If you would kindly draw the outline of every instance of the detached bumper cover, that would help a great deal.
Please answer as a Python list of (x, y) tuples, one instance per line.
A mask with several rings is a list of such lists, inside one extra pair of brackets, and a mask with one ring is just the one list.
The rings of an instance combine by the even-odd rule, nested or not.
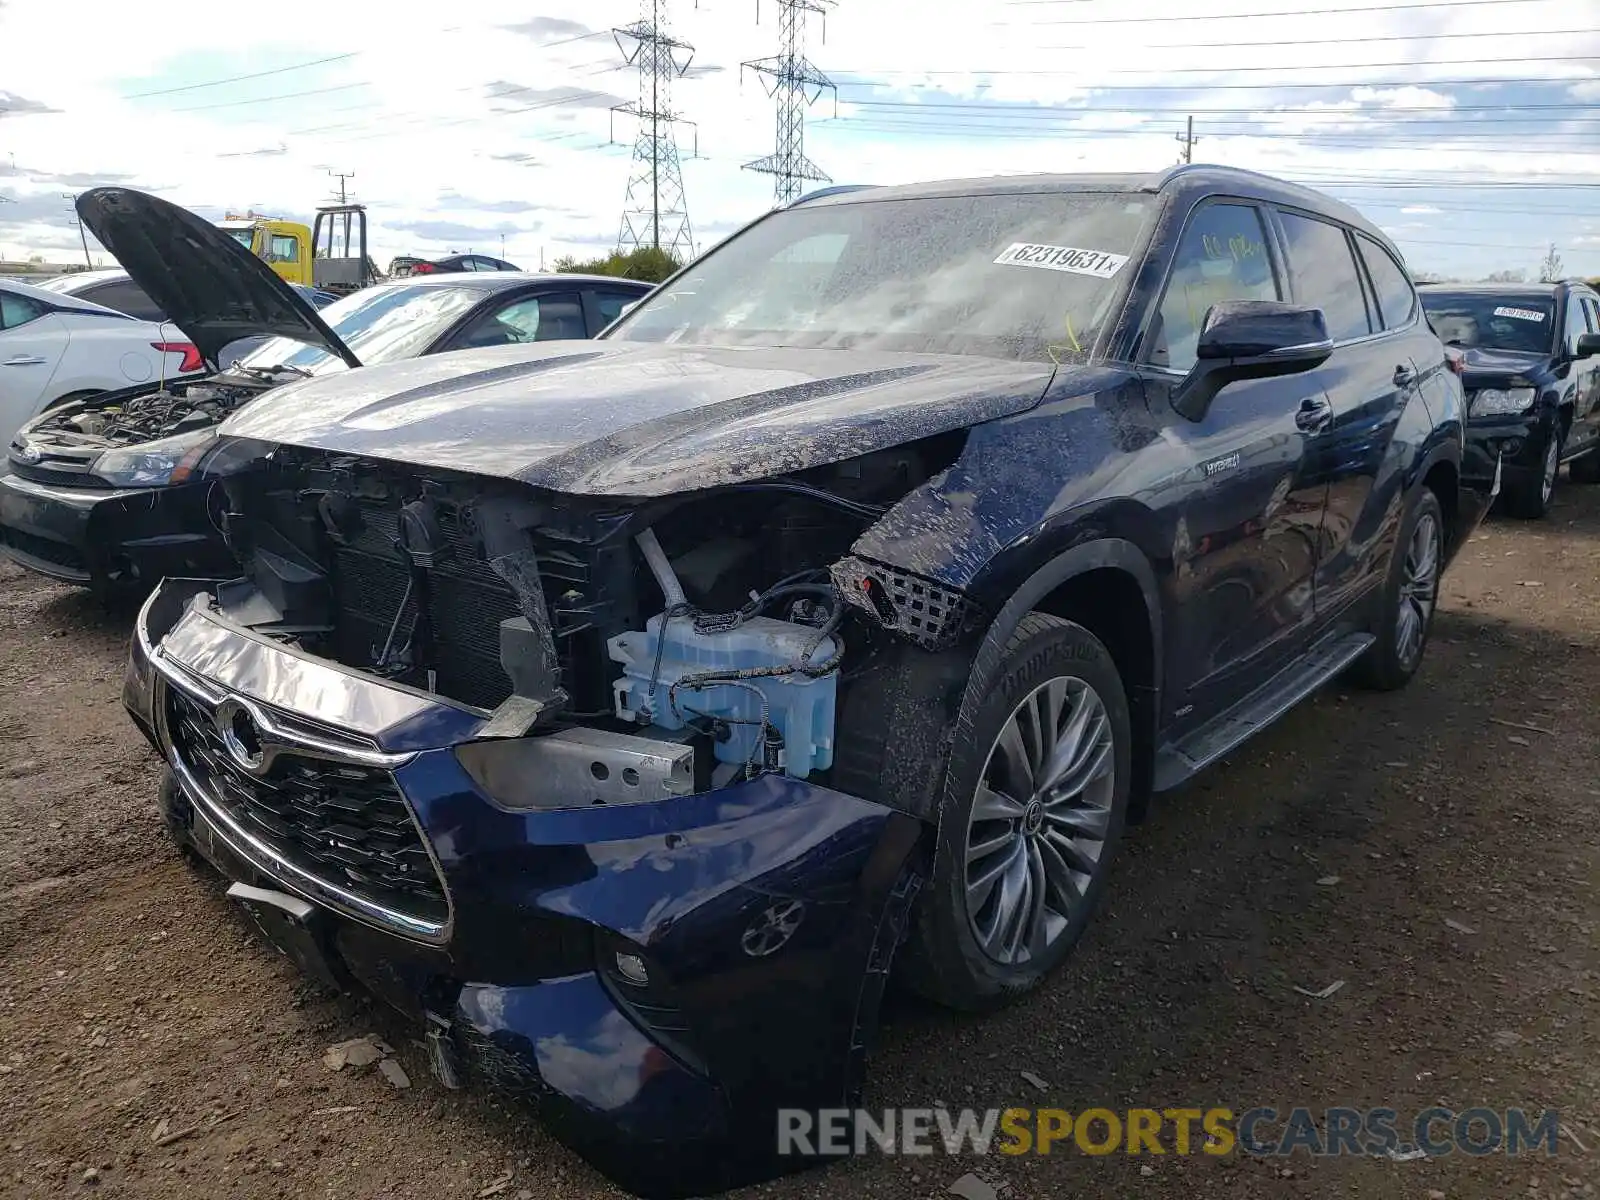
[(128, 579), (155, 582), (168, 575), (231, 574), (232, 560), (206, 512), (207, 483), (185, 484), (170, 488), (108, 489), (68, 487), (38, 482), (10, 473), (0, 473), (0, 551), (24, 567), (66, 582), (88, 584)]
[[(202, 580), (166, 580), (145, 603), (134, 635), (123, 695), (130, 713), (167, 760), (176, 782), (163, 793), (168, 827), (230, 880), (310, 900), (315, 917), (290, 935), (266, 919), (264, 931), (313, 972), (360, 985), (430, 1028), (441, 1058), (462, 1065), (465, 1077), (534, 1099), (554, 1131), (615, 1181), (645, 1195), (702, 1194), (804, 1165), (775, 1155), (778, 1107), (838, 1107), (856, 1101), (884, 982), (920, 879), (920, 822), (852, 796), (777, 775), (659, 803), (523, 813), (499, 809), (478, 793), (451, 748), (474, 735), (482, 714), (303, 656), (227, 623), (211, 611)], [(337, 753), (359, 744), (374, 772), (388, 773), (425, 842), (443, 892), (443, 908), (385, 914), (346, 879), (321, 879), (312, 850), (291, 856), (232, 802), (171, 721), (192, 719), (195, 706), (233, 702), (266, 719), (286, 755)], [(642, 987), (619, 964), (649, 971)], [(370, 860), (355, 874), (372, 879)]]

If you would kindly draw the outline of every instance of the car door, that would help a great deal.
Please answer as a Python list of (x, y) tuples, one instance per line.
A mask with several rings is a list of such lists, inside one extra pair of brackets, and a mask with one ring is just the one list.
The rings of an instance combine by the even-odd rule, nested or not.
[(1171, 410), (1171, 397), (1196, 362), (1196, 344), (1212, 305), (1224, 300), (1280, 300), (1288, 296), (1279, 254), (1258, 206), (1245, 201), (1211, 200), (1192, 211), (1170, 267), (1166, 287), (1140, 343), (1148, 398), (1178, 472), (1166, 486), (1176, 490), (1177, 515), (1168, 608), (1174, 625), (1166, 688), (1171, 716), (1205, 718), (1227, 707), (1264, 681), (1304, 646), (1314, 620), (1312, 587), (1326, 487), (1308, 471), (1312, 435), (1302, 428), (1303, 412), (1326, 403), (1321, 387), (1302, 375), (1241, 381), (1222, 388), (1199, 421), (1190, 421)]
[(586, 339), (587, 335), (580, 295), (575, 292), (538, 293), (531, 295), (519, 292), (502, 300), (471, 318), (463, 328), (453, 335), (445, 349), (476, 348), (539, 341)]
[(8, 445), (15, 432), (42, 407), (49, 395), (48, 388), (67, 349), (69, 338), (65, 323), (40, 302), (0, 289), (0, 445)]
[[(1308, 379), (1324, 389), (1331, 407), (1309, 431), (1313, 434), (1312, 469), (1328, 486), (1315, 588), (1319, 624), (1337, 620), (1345, 608), (1382, 580), (1402, 498), (1403, 469), (1409, 460), (1407, 439), (1395, 435), (1408, 406), (1416, 405), (1413, 421), (1420, 438), (1431, 428), (1421, 396), (1424, 375), (1413, 357), (1417, 340), (1437, 341), (1424, 331), (1415, 297), (1407, 281), (1403, 296), (1388, 283), (1396, 328), (1387, 332), (1371, 295), (1350, 229), (1322, 216), (1280, 206), (1273, 214), (1282, 235), (1295, 301), (1323, 309), (1335, 350)], [(1366, 241), (1385, 279), (1400, 269), (1376, 242)], [(1430, 369), (1443, 369), (1442, 351)]]
[[(1592, 446), (1600, 436), (1600, 356), (1589, 355), (1575, 358), (1572, 366), (1574, 390), (1574, 407), (1571, 427), (1565, 449), (1568, 454), (1580, 452)], [(1581, 310), (1584, 320), (1584, 333), (1600, 333), (1600, 304), (1593, 295), (1574, 291), (1568, 303), (1574, 308)]]
[(648, 292), (596, 287), (585, 291), (585, 309), (590, 335), (595, 336), (619, 317), (626, 307), (642, 298)]

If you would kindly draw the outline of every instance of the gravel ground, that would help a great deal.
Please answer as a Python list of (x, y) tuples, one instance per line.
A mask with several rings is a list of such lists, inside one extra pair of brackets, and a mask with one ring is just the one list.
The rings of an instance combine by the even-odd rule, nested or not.
[[(973, 1170), (1008, 1200), (1069, 1196), (1590, 1197), (1600, 1183), (1600, 991), (1596, 652), (1600, 647), (1600, 490), (1566, 486), (1546, 523), (1488, 523), (1452, 569), (1425, 669), (1404, 693), (1378, 697), (1333, 687), (1178, 795), (1124, 845), (1104, 908), (1072, 962), (1042, 990), (1002, 1016), (960, 1019), (901, 1001), (891, 1006), (870, 1075), (869, 1106), (1249, 1107), (1559, 1108), (1565, 1129), (1560, 1155), (1429, 1160), (1088, 1157), (1074, 1150), (1023, 1159), (871, 1158), (797, 1175), (745, 1194), (772, 1197), (936, 1198)], [(0, 1162), (0, 1196), (471, 1198), (498, 1184), (508, 1200), (599, 1197), (619, 1194), (514, 1107), (436, 1087), (413, 1047), (368, 1006), (315, 994), (167, 846), (154, 815), (157, 764), (122, 712), (118, 695), (129, 614), (100, 614), (83, 595), (0, 566)], [(399, 1092), (372, 1069), (330, 1072), (321, 1059), (329, 1044), (373, 1031), (387, 1033), (414, 1085)], [(1302, 996), (1338, 979), (1346, 986), (1324, 1001)]]

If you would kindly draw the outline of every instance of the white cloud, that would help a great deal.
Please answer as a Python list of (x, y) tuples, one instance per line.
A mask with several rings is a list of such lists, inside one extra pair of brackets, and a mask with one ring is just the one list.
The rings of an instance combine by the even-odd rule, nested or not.
[[(140, 5), (95, 4), (93, 38), (82, 39), (83, 9), (57, 0), (7, 0), (0, 8), (0, 44), (8, 48), (0, 142), (0, 222), (0, 253), (73, 250), (77, 239), (58, 194), (100, 179), (146, 187), (207, 214), (245, 205), (306, 219), (342, 170), (372, 213), (374, 257), (472, 247), (528, 265), (615, 242), (635, 125), (608, 108), (639, 93), (608, 31), (638, 19), (637, 0), (547, 0), (533, 12), (524, 0), (472, 0), (403, 17), (379, 0), (342, 0), (332, 21), (327, 0), (276, 0), (270, 21), (220, 19), (214, 2), (167, 0), (157, 21)], [(1039, 170), (1157, 170), (1174, 163), (1185, 108), (1195, 108), (1200, 157), (1332, 184), (1442, 172), (1440, 177), (1520, 180), (1551, 171), (1600, 176), (1600, 153), (1567, 139), (1568, 156), (1543, 153), (1530, 127), (1479, 119), (1444, 79), (1572, 76), (1573, 62), (1551, 59), (1552, 39), (1497, 7), (1339, 14), (1372, 0), (1333, 0), (1323, 16), (1270, 15), (1261, 8), (1305, 9), (1293, 0), (1206, 0), (1204, 22), (1108, 23), (1103, 19), (1181, 16), (1166, 0), (1120, 0), (1115, 6), (1006, 4), (1001, 0), (922, 0), (911, 14), (899, 0), (850, 0), (808, 29), (807, 55), (843, 85), (838, 111), (826, 97), (809, 114), (805, 152), (840, 182), (879, 182)], [(697, 46), (692, 74), (674, 84), (671, 102), (698, 128), (680, 128), (688, 205), (702, 249), (771, 204), (772, 179), (740, 168), (772, 150), (774, 110), (758, 78), (738, 65), (776, 52), (775, 13), (742, 0), (673, 0), (673, 33)], [(1442, 195), (1346, 189), (1364, 207), (1375, 198), (1452, 212)], [(1561, 55), (1600, 57), (1599, 31), (1563, 38)], [(1517, 240), (1492, 229), (1476, 233), (1452, 216), (1462, 243)], [(1373, 42), (1347, 40), (1449, 32), (1500, 36)], [(276, 70), (253, 79), (135, 98), (139, 94)], [(1570, 86), (1574, 100), (1600, 96), (1600, 79)], [(1561, 235), (1560, 218), (1537, 221), (1536, 237)], [(1330, 93), (1262, 84), (1341, 83)], [(1509, 210), (1522, 192), (1477, 202)], [(70, 69), (48, 48), (72, 46)], [(993, 104), (1051, 106), (1000, 111)]]
[(1443, 211), (1439, 208), (1431, 205), (1408, 205), (1399, 210), (1402, 214), (1411, 215), (1426, 215), (1439, 214)]

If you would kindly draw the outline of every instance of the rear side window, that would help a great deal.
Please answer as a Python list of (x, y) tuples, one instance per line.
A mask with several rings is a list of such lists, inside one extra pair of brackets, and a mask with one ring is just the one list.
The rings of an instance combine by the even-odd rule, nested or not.
[(1367, 336), (1373, 332), (1359, 275), (1345, 231), (1340, 226), (1296, 213), (1280, 211), (1279, 215), (1286, 235), (1289, 263), (1296, 281), (1299, 302), (1323, 309), (1330, 337), (1336, 342)]
[(1388, 252), (1378, 243), (1362, 234), (1357, 234), (1357, 242), (1373, 286), (1383, 328), (1391, 330), (1402, 327), (1410, 322), (1416, 310), (1417, 298), (1413, 285), (1406, 273)]
[(0, 329), (8, 330), (22, 326), (40, 317), (45, 310), (33, 301), (5, 292), (0, 292)]
[(1260, 212), (1253, 206), (1228, 203), (1206, 204), (1193, 214), (1180, 242), (1163, 299), (1146, 337), (1146, 359), (1151, 365), (1186, 372), (1196, 363), (1196, 346), (1210, 308), (1219, 302), (1237, 300), (1280, 300), (1282, 296), (1273, 269)]
[(110, 308), (141, 320), (159, 322), (167, 320), (165, 315), (150, 299), (141, 288), (128, 279), (104, 284), (80, 293), (81, 298)]
[(625, 306), (642, 298), (642, 294), (597, 290), (592, 293), (596, 309), (599, 315), (602, 328), (618, 318)]

